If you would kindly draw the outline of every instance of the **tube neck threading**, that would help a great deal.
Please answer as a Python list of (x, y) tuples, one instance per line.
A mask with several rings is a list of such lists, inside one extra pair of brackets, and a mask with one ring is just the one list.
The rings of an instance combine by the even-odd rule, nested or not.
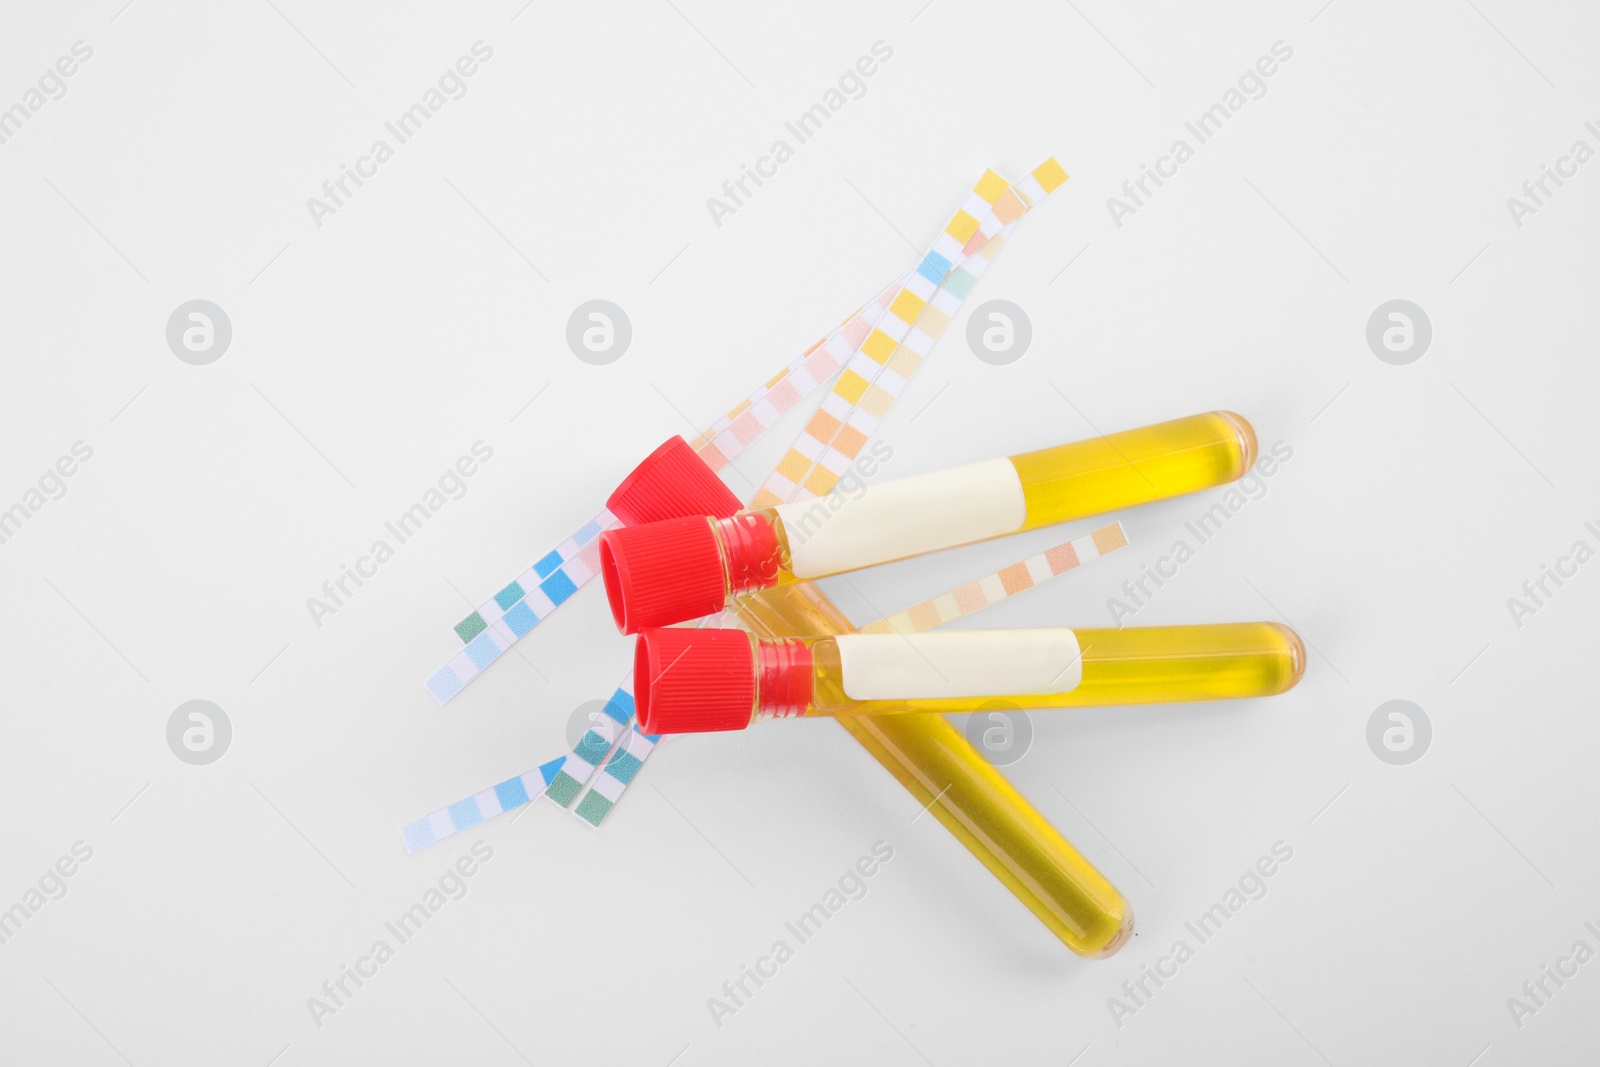
[(813, 660), (809, 646), (799, 638), (776, 641), (759, 640), (756, 644), (756, 670), (757, 682), (755, 706), (756, 718), (784, 718), (804, 715), (813, 697)]
[(753, 590), (770, 588), (776, 585), (782, 568), (782, 555), (777, 530), (771, 521), (759, 513), (743, 512), (727, 518), (710, 520), (721, 550), (727, 588), (729, 596)]

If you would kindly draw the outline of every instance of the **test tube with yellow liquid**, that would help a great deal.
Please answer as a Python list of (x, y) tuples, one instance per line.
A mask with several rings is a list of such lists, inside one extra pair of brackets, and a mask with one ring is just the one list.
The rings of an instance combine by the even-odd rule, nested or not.
[(634, 693), (642, 730), (650, 734), (738, 730), (764, 719), (974, 712), (991, 709), (998, 702), (1025, 709), (1184, 702), (1268, 696), (1284, 692), (1299, 680), (1305, 663), (1304, 645), (1292, 630), (1282, 624), (1261, 622), (1113, 629), (1050, 628), (869, 634), (763, 640), (740, 629), (651, 628), (641, 632), (635, 648)]
[(1217, 485), (1239, 478), (1254, 461), (1256, 442), (1248, 422), (1230, 412), (1212, 412), (1089, 440), (873, 485), (836, 512), (812, 499), (724, 516), (689, 516), (606, 531), (601, 540), (601, 567), (614, 618), (624, 634), (717, 613), (737, 596), (1029, 530)]

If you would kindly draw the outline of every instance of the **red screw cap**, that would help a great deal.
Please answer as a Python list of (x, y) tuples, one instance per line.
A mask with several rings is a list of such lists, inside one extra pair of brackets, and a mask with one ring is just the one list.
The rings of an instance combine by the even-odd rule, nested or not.
[(726, 518), (742, 509), (739, 500), (680, 436), (675, 436), (654, 451), (624, 479), (607, 501), (607, 508), (628, 526), (693, 515)]
[(610, 530), (601, 535), (600, 556), (602, 575), (613, 617), (620, 632), (631, 635), (646, 627), (670, 625), (719, 612), (726, 604), (727, 583), (721, 556), (709, 517), (699, 514)]
[(634, 672), (634, 697), (641, 730), (649, 734), (738, 730), (748, 727), (753, 717), (757, 687), (755, 642), (747, 632), (735, 629), (652, 628), (641, 632), (636, 642)]

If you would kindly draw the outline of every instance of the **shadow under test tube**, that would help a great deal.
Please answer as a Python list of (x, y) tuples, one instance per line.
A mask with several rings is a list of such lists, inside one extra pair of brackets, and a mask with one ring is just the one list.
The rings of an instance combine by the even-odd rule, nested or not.
[[(1087, 957), (1106, 957), (1123, 947), (1133, 931), (1133, 913), (1125, 899), (946, 719), (932, 713), (836, 720), (1071, 950)], [(1240, 478), (1254, 462), (1257, 439), (1246, 420), (1218, 411), (1051, 449), (1051, 480), (1031, 475), (1026, 457), (1014, 457), (1031, 509), (1035, 500), (1057, 523), (1211, 487)], [(612, 512), (628, 524), (699, 514), (726, 516), (738, 511), (739, 503), (679, 437), (647, 458), (607, 502)], [(771, 639), (851, 633), (855, 628), (811, 582), (755, 591), (734, 601), (733, 608), (756, 636)]]

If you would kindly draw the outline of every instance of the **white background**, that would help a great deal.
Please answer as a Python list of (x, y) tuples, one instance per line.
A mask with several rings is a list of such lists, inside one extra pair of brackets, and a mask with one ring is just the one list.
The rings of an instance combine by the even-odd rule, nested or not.
[[(0, 151), (2, 393), (0, 507), (10, 507), (79, 439), (95, 454), (0, 551), (6, 679), (0, 908), (17, 901), (79, 839), (94, 855), (0, 952), (6, 1063), (861, 1063), (1572, 1063), (1593, 1061), (1600, 962), (1589, 963), (1518, 1029), (1506, 1001), (1599, 923), (1593, 667), (1600, 563), (1585, 567), (1518, 629), (1505, 602), (1600, 519), (1592, 471), (1594, 242), (1600, 163), (1583, 169), (1518, 229), (1505, 203), (1600, 117), (1592, 83), (1597, 23), (1581, 5), (1348, 0), (1210, 5), (832, 3), (773, 9), (724, 1), (316, 5), (297, 0), (112, 0), (85, 5), (10, 4), (0, 19), (0, 108), (82, 39), (94, 56)], [(1028, 310), (1034, 346), (1007, 368), (972, 357), (962, 314), (883, 428), (893, 478), (1226, 406), (1294, 457), (1136, 616), (1138, 624), (1281, 618), (1315, 646), (1303, 684), (1270, 702), (1034, 714), (1033, 749), (1006, 773), (1133, 901), (1140, 934), (1108, 962), (1067, 952), (834, 724), (785, 724), (663, 748), (598, 832), (547, 802), (407, 857), (398, 825), (562, 752), (570, 711), (609, 692), (629, 659), (596, 588), (584, 591), (444, 710), (420, 684), (455, 648), (454, 621), (593, 514), (614, 481), (670, 433), (693, 434), (911, 262), (985, 166), (1016, 178), (1053, 153), (1074, 177), (1020, 228), (968, 305), (1003, 297)], [(1215, 492), (1129, 512), (1130, 549), (972, 620), (978, 625), (1108, 624), (1106, 601), (1215, 501)], [(884, 567), (834, 591), (857, 619), (907, 605), (1096, 523)], [(747, 205), (715, 227), (704, 203), (880, 39), (894, 57)], [(737, 1014), (714, 1026), (707, 1002), (880, 839), (895, 859)], [(319, 1028), (306, 1004), (478, 839), (494, 850), (468, 888)], [(480, 439), (494, 459), (335, 616), (314, 627), (306, 603)], [(467, 87), (320, 229), (305, 205), (480, 38), (495, 50)], [(1281, 39), (1294, 58), (1120, 229), (1105, 202)], [(1278, 840), (1295, 852), (1252, 902), (1120, 1028), (1107, 1005)], [(591, 298), (615, 300), (633, 319), (633, 347), (610, 367), (580, 363), (563, 340), (569, 312)], [(1368, 314), (1394, 297), (1418, 302), (1434, 323), (1433, 347), (1410, 367), (1380, 363), (1364, 341)], [(164, 740), (172, 709), (200, 697), (226, 709), (235, 737), (219, 763), (186, 766)], [(195, 297), (225, 308), (235, 335), (223, 359), (190, 367), (166, 348), (167, 316)], [(1424, 707), (1435, 734), (1423, 760), (1394, 768), (1368, 750), (1368, 716), (1397, 697)], [(797, 412), (727, 473), (746, 495), (801, 424)]]

